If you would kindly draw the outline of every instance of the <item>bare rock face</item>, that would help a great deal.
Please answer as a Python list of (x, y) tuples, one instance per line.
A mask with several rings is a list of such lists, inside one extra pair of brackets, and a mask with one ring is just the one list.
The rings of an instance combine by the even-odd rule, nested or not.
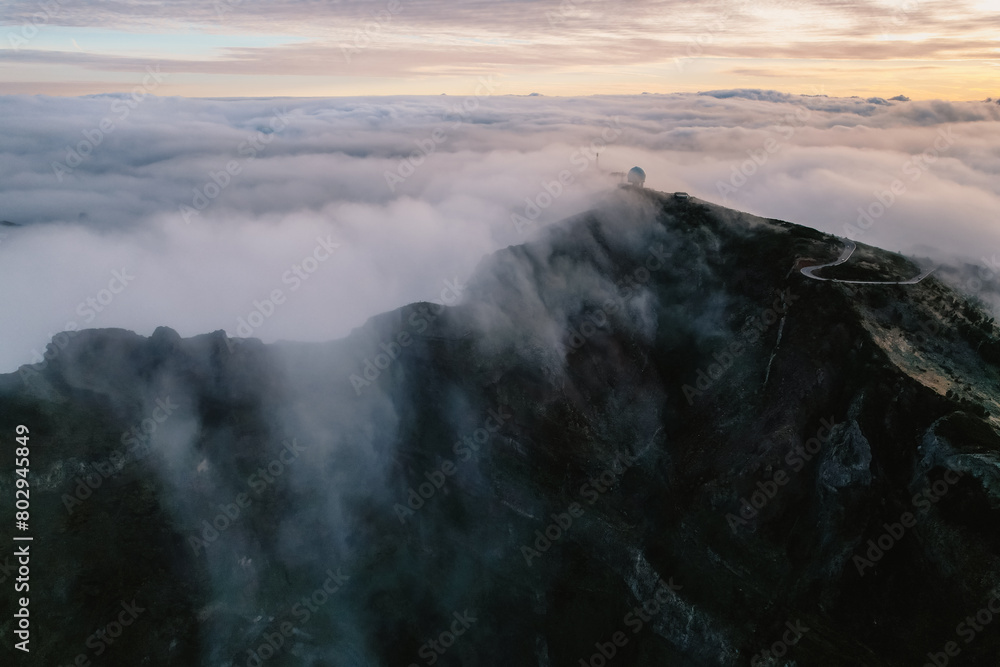
[[(31, 431), (33, 644), (18, 664), (225, 665), (811, 665), (920, 665), (957, 648), (963, 665), (997, 664), (1000, 632), (974, 616), (991, 603), (1000, 578), (1000, 457), (997, 334), (991, 319), (933, 277), (913, 285), (858, 285), (810, 280), (795, 267), (836, 260), (843, 244), (814, 230), (634, 188), (614, 193), (599, 209), (547, 229), (539, 239), (485, 258), (457, 307), (417, 303), (373, 319), (344, 339), (324, 344), (264, 344), (216, 333), (185, 339), (165, 327), (146, 338), (121, 330), (89, 331), (54, 339), (45, 363), (0, 378), (0, 433), (24, 423)], [(864, 274), (918, 275), (905, 258), (861, 245)], [(6, 467), (0, 479), (5, 497), (13, 497), (14, 474)], [(0, 632), (12, 644), (14, 626), (9, 614)]]
[(850, 487), (868, 487), (872, 480), (871, 468), (872, 456), (870, 443), (866, 439), (859, 424), (852, 419), (848, 424), (835, 426), (830, 437), (829, 448), (819, 464), (819, 476), (821, 483), (835, 492)]

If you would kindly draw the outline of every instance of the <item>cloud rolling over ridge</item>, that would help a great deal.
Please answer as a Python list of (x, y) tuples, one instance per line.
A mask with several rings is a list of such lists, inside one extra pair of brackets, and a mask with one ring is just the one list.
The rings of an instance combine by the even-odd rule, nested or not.
[[(187, 336), (222, 328), (235, 336), (242, 320), (262, 339), (326, 340), (344, 335), (373, 315), (413, 301), (451, 298), (486, 253), (530, 239), (535, 228), (588, 208), (615, 182), (606, 172), (643, 165), (655, 190), (677, 190), (753, 213), (797, 222), (893, 250), (976, 261), (1000, 251), (1000, 236), (994, 223), (1000, 200), (1000, 106), (993, 103), (910, 102), (788, 95), (756, 90), (620, 97), (564, 98), (503, 96), (502, 77), (468, 97), (203, 100), (148, 96), (138, 102), (126, 95), (61, 98), (8, 96), (1, 98), (0, 218), (22, 226), (0, 228), (0, 275), (6, 319), (2, 370), (36, 360), (51, 335), (66, 328), (123, 327), (145, 334), (164, 324)], [(525, 234), (510, 219), (532, 212), (532, 201), (541, 213)], [(278, 290), (283, 298), (273, 309), (257, 307)], [(871, 212), (862, 227), (859, 209)]]

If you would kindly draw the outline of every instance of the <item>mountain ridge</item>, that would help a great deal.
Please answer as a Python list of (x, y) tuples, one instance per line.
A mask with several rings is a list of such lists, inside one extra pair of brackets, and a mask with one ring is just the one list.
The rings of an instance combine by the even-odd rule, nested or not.
[[(996, 330), (988, 315), (933, 276), (916, 285), (849, 285), (810, 280), (796, 269), (802, 261), (831, 262), (841, 253), (835, 236), (647, 190), (621, 189), (591, 211), (543, 229), (536, 240), (486, 256), (455, 306), (417, 303), (374, 317), (340, 341), (307, 344), (228, 339), (223, 331), (186, 339), (163, 327), (148, 338), (120, 331), (80, 332), (43, 368), (0, 376), (3, 430), (25, 422), (47, 443), (35, 465), (43, 472), (35, 511), (65, 547), (36, 556), (67, 592), (65, 599), (41, 594), (43, 644), (36, 659), (69, 661), (99, 618), (125, 598), (150, 601), (150, 626), (107, 649), (131, 664), (249, 664), (274, 632), (285, 638), (267, 664), (421, 664), (432, 653), (463, 664), (579, 665), (611, 646), (621, 664), (741, 665), (766, 651), (787, 650), (787, 665), (912, 665), (959, 639), (955, 625), (982, 607), (997, 584), (998, 409)], [(293, 610), (339, 566), (350, 578), (305, 620)], [(465, 611), (478, 618), (444, 655), (426, 643)], [(132, 429), (152, 426), (144, 457), (110, 458)], [(1000, 645), (988, 632), (960, 647), (965, 660), (990, 660)], [(909, 260), (859, 244), (863, 261), (902, 271)], [(261, 481), (292, 439), (303, 452)], [(239, 507), (239, 514), (209, 541), (220, 508)], [(178, 406), (157, 423), (156, 405)], [(789, 625), (799, 628), (793, 642), (780, 645)]]

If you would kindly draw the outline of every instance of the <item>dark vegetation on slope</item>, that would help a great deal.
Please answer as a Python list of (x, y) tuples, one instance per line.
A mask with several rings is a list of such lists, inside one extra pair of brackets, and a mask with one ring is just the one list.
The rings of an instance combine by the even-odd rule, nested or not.
[[(420, 648), (468, 609), (477, 619), (440, 664), (578, 666), (620, 630), (627, 634), (613, 662), (622, 665), (740, 665), (781, 638), (787, 621), (809, 627), (786, 658), (804, 666), (920, 664), (950, 641), (959, 642), (963, 664), (994, 664), (1000, 633), (984, 630), (969, 645), (955, 634), (965, 616), (975, 615), (999, 582), (996, 330), (987, 316), (932, 277), (918, 286), (852, 287), (804, 278), (794, 267), (803, 256), (831, 262), (842, 246), (827, 234), (652, 192), (619, 191), (601, 208), (551, 228), (529, 245), (507, 248), (484, 260), (461, 306), (417, 304), (375, 318), (346, 339), (322, 345), (227, 340), (222, 332), (183, 341), (167, 328), (149, 338), (114, 330), (83, 332), (41, 369), (0, 377), (0, 433), (22, 422), (32, 429), (33, 611), (37, 642), (27, 664), (69, 664), (78, 653), (127, 665), (243, 665), (266, 638), (290, 622), (296, 630), (264, 665), (407, 665), (428, 663)], [(65, 501), (166, 395), (179, 406), (152, 436), (148, 456), (125, 463), (68, 513)], [(99, 658), (86, 640), (133, 598), (147, 610)], [(216, 540), (196, 552), (190, 540), (242, 492), (252, 501)], [(917, 522), (860, 574), (856, 557), (908, 511)], [(351, 384), (367, 363), (405, 332), (413, 340), (367, 385)], [(636, 633), (626, 620), (637, 605), (654, 598), (660, 578), (680, 586)], [(351, 578), (304, 620), (295, 605), (321, 587), (330, 569)], [(491, 411), (508, 416), (478, 453), (466, 462), (455, 443), (483, 428)], [(456, 471), (410, 516), (398, 508), (449, 461)], [(304, 449), (261, 489), (249, 483), (294, 438)], [(917, 508), (912, 498), (953, 472), (963, 473), (934, 504)], [(537, 537), (577, 502), (583, 511), (547, 548)], [(787, 481), (751, 516), (740, 507), (781, 471)], [(866, 247), (861, 258), (884, 271), (909, 272), (904, 259)], [(796, 451), (823, 433), (808, 461)], [(12, 496), (7, 468), (0, 491)]]

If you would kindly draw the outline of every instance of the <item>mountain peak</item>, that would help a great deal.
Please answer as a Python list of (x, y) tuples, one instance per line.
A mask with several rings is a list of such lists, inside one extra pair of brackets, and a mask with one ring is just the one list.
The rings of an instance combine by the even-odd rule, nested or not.
[[(802, 628), (795, 659), (810, 665), (881, 665), (923, 661), (926, 643), (945, 645), (962, 615), (982, 604), (998, 581), (995, 551), (1000, 352), (992, 319), (932, 274), (903, 285), (924, 269), (905, 257), (828, 234), (646, 189), (613, 190), (595, 209), (541, 230), (536, 239), (485, 257), (454, 305), (415, 303), (373, 319), (341, 340), (316, 345), (229, 339), (221, 332), (186, 340), (162, 326), (148, 339), (119, 330), (81, 332), (35, 374), (52, 392), (39, 391), (22, 373), (0, 379), (4, 429), (25, 418), (45, 442), (31, 462), (45, 488), (34, 518), (80, 558), (72, 568), (54, 552), (39, 551), (37, 564), (66, 590), (35, 595), (35, 610), (68, 637), (92, 633), (92, 612), (131, 598), (160, 610), (158, 623), (116, 648), (118, 659), (138, 665), (141, 655), (184, 656), (188, 663), (231, 661), (295, 618), (304, 624), (291, 649), (298, 660), (318, 662), (345, 651), (372, 664), (404, 663), (461, 612), (506, 629), (502, 636), (472, 627), (452, 651), (463, 664), (577, 664), (606, 639), (599, 628), (623, 627), (622, 664), (744, 665), (791, 625)], [(342, 583), (304, 620), (294, 610), (333, 577)], [(999, 641), (986, 634), (967, 650), (972, 662), (991, 654)], [(633, 610), (648, 603), (646, 621)]]

